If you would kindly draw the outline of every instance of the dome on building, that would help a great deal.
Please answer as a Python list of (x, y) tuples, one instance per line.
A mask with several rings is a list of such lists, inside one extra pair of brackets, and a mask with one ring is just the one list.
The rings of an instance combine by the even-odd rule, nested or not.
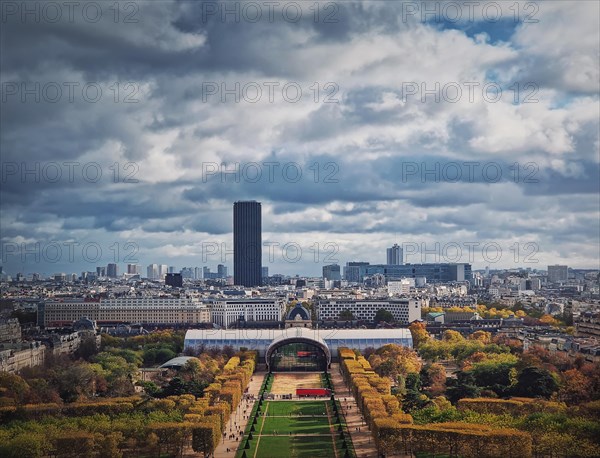
[(303, 306), (298, 302), (290, 311), (287, 316), (285, 320), (311, 320), (311, 314), (309, 310)]
[(82, 330), (86, 330), (95, 331), (97, 328), (96, 321), (92, 320), (87, 317), (83, 317), (78, 320), (74, 322), (72, 326), (74, 330), (78, 331)]

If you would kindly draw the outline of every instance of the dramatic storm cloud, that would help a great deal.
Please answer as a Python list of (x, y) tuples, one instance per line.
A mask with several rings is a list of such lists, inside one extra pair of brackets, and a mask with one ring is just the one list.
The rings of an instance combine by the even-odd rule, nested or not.
[(574, 267), (598, 268), (600, 220), (599, 2), (427, 2), (247, 2), (127, 1), (66, 3), (3, 2), (1, 37), (1, 220), (2, 266), (6, 272), (80, 272), (108, 262), (189, 266), (232, 264), (232, 206), (237, 199), (262, 201), (264, 257), (270, 273), (319, 275), (323, 264), (353, 260), (385, 262), (385, 248), (396, 242), (428, 249), (430, 254), (414, 254), (405, 261), (471, 261), (475, 268), (520, 266), (545, 269), (548, 263), (563, 263)]

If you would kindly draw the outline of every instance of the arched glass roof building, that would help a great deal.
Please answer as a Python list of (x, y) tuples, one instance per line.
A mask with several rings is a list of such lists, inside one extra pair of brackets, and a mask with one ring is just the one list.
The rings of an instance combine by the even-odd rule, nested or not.
[[(204, 329), (186, 331), (184, 348), (219, 347), (230, 346), (237, 350), (244, 348), (258, 351), (259, 355), (272, 370), (274, 362), (273, 356), (279, 357), (278, 361), (293, 356), (308, 360), (314, 356), (320, 360), (316, 363), (319, 367), (324, 360), (328, 368), (332, 358), (337, 358), (338, 347), (347, 347), (353, 349), (363, 350), (369, 347), (377, 348), (392, 343), (412, 348), (412, 338), (409, 329), (329, 329), (290, 328), (277, 330), (271, 329), (246, 329), (226, 330)], [(298, 361), (288, 363), (288, 370), (298, 370)], [(285, 353), (286, 347), (291, 344), (295, 344), (292, 355), (289, 350)]]

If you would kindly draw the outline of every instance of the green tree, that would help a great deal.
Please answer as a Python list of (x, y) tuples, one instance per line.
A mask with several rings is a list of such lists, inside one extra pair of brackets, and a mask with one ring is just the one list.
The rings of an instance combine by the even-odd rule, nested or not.
[(471, 372), (474, 377), (476, 385), (482, 388), (490, 389), (500, 396), (507, 395), (511, 387), (511, 379), (510, 375), (514, 365), (502, 363), (498, 364), (489, 364), (481, 363), (475, 365)]
[(339, 320), (345, 321), (354, 319), (354, 317), (353, 312), (348, 309), (344, 309), (346, 310), (342, 310), (339, 315)]
[(406, 378), (405, 385), (407, 390), (411, 390), (418, 391), (421, 389), (422, 385), (420, 374), (416, 373), (411, 373), (406, 376)]
[(96, 375), (90, 364), (82, 362), (77, 362), (69, 366), (61, 368), (55, 373), (54, 382), (62, 399), (66, 402), (73, 402), (78, 400), (82, 397), (89, 397), (94, 394)]
[(384, 308), (380, 308), (376, 313), (374, 318), (374, 322), (377, 323), (381, 322), (392, 323), (395, 321), (392, 313)]
[(88, 360), (98, 352), (98, 347), (96, 343), (96, 336), (87, 336), (82, 339), (80, 346), (76, 351), (74, 355), (78, 358), (82, 358)]
[(481, 394), (481, 388), (477, 386), (473, 374), (466, 372), (459, 372), (456, 379), (449, 378), (446, 382), (447, 387), (446, 392), (446, 396), (452, 403), (456, 403), (459, 399), (477, 397)]
[(7, 458), (41, 458), (49, 453), (50, 445), (47, 439), (41, 434), (21, 433), (4, 443), (0, 442), (0, 456)]
[(518, 376), (517, 383), (514, 390), (517, 395), (523, 397), (539, 397), (548, 398), (559, 389), (559, 384), (551, 372), (545, 369), (533, 366), (525, 367)]
[(406, 393), (402, 399), (402, 406), (403, 410), (410, 413), (415, 410), (422, 409), (428, 404), (429, 400), (427, 396), (421, 392), (422, 383), (419, 373), (409, 373), (406, 377), (405, 385), (406, 387)]
[(123, 454), (120, 449), (120, 445), (123, 441), (123, 434), (120, 432), (113, 432), (107, 434), (103, 436), (99, 443), (99, 458), (121, 458)]
[(214, 429), (209, 425), (199, 425), (193, 428), (192, 433), (192, 447), (195, 452), (202, 452), (206, 456), (210, 455), (214, 450), (218, 444), (215, 440), (216, 436), (214, 433)]

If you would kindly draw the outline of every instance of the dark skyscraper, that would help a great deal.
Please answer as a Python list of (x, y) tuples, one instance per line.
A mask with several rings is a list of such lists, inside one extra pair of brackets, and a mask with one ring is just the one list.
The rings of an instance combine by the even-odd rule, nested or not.
[(400, 265), (404, 264), (403, 257), (403, 248), (395, 244), (391, 248), (387, 248), (387, 265)]
[(106, 273), (108, 277), (112, 278), (116, 278), (118, 275), (118, 268), (117, 264), (113, 263), (109, 263), (107, 266)]
[(261, 203), (253, 201), (234, 202), (233, 228), (234, 234), (234, 285), (251, 286), (261, 286), (262, 251)]

